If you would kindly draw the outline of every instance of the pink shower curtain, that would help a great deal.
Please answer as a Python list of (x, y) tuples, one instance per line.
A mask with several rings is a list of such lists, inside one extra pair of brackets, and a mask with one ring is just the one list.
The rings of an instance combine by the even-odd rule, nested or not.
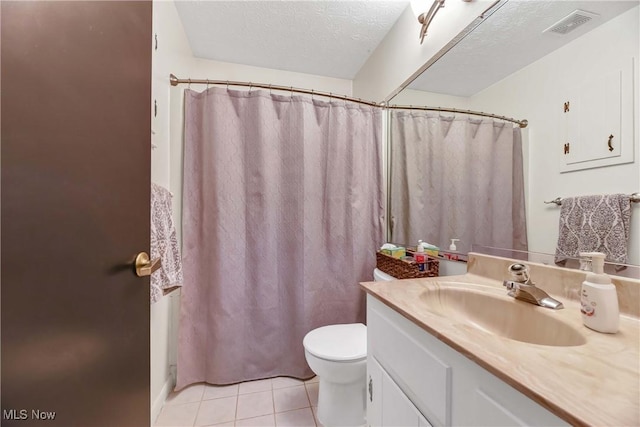
[(305, 360), (302, 339), (310, 329), (329, 324), (364, 321), (364, 298), (357, 282), (370, 280), (375, 263), (375, 252), (383, 237), (383, 211), (381, 165), (381, 113), (378, 109), (340, 101), (327, 102), (296, 96), (271, 94), (265, 91), (239, 91), (211, 88), (204, 92), (186, 91), (183, 211), (183, 269), (184, 275), (179, 332), (177, 389), (196, 382), (223, 384), (276, 376), (307, 378), (313, 375)]
[(458, 250), (468, 252), (473, 244), (510, 249), (527, 250), (521, 130), (509, 123), (466, 116), (448, 117), (436, 113), (417, 111), (392, 111), (391, 116), (391, 167), (390, 212), (393, 223), (392, 241), (412, 245), (420, 239), (447, 249), (452, 238), (460, 239)]

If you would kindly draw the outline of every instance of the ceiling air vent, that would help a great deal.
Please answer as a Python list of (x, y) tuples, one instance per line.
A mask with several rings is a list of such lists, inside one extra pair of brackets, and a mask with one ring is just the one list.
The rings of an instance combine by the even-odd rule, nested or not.
[(585, 24), (593, 18), (600, 16), (594, 13), (588, 12), (581, 10), (576, 10), (570, 14), (543, 31), (544, 32), (550, 32), (563, 35), (567, 34), (575, 29), (581, 25)]

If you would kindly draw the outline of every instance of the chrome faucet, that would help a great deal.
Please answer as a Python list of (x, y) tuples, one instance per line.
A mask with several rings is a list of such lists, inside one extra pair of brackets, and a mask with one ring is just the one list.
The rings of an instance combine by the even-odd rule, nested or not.
[(515, 263), (510, 265), (508, 270), (511, 276), (512, 280), (506, 280), (502, 283), (509, 291), (508, 295), (521, 300), (544, 307), (554, 309), (560, 309), (564, 308), (562, 303), (549, 296), (545, 291), (539, 288), (531, 281), (528, 267), (523, 264)]

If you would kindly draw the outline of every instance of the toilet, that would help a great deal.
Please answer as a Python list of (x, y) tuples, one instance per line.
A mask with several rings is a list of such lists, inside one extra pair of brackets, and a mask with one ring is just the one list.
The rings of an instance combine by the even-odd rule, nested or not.
[(319, 378), (318, 412), (317, 413), (318, 421), (326, 427), (345, 426), (361, 426), (365, 424), (365, 401), (367, 341), (365, 325), (360, 323), (348, 324), (329, 325), (315, 329), (306, 334), (303, 340), (306, 360), (312, 370)]
[[(367, 330), (365, 325), (360, 323), (323, 326), (313, 330), (306, 334), (303, 340), (306, 360), (312, 370), (319, 377), (319, 390), (317, 416), (320, 423), (326, 427), (349, 426), (363, 426), (367, 423), (365, 419), (366, 409), (366, 384)], [(379, 281), (396, 279), (375, 268), (374, 273), (374, 280)]]

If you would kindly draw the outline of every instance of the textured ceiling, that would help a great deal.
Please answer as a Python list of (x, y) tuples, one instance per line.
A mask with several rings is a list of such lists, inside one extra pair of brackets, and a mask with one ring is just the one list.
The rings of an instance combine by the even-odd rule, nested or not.
[(364, 63), (393, 25), (402, 12), (410, 3), (406, 0), (380, 1), (375, 0), (291, 1), (263, 1), (176, 1), (176, 6), (193, 52), (198, 57), (227, 62), (347, 79), (353, 79)]
[[(470, 96), (486, 88), (591, 30), (640, 3), (636, 1), (610, 1), (510, 0), (443, 57), (409, 85), (411, 89), (461, 96)], [(553, 33), (541, 33), (546, 29), (577, 9), (596, 13), (601, 15), (563, 36)]]

